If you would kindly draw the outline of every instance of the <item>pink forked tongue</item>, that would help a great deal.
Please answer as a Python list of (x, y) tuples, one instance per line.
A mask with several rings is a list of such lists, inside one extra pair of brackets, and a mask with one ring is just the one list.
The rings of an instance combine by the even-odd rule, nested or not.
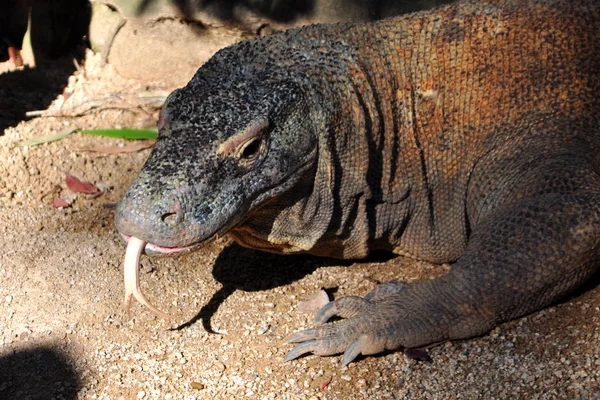
[(153, 313), (159, 317), (166, 319), (172, 319), (172, 316), (156, 308), (146, 299), (139, 286), (139, 274), (140, 256), (146, 244), (146, 242), (132, 236), (129, 240), (124, 261), (124, 270), (125, 298), (124, 307), (126, 315), (128, 316), (132, 297), (146, 307)]

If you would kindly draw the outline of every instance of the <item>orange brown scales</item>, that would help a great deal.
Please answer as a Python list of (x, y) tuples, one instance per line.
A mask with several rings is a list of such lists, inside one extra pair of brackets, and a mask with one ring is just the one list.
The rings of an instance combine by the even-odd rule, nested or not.
[[(505, 0), (469, 1), (369, 24), (314, 25), (240, 43), (220, 51), (203, 66), (187, 86), (172, 93), (165, 104), (159, 138), (149, 160), (120, 203), (115, 217), (118, 231), (146, 243), (146, 250), (173, 252), (189, 250), (227, 232), (243, 246), (279, 253), (304, 253), (349, 259), (366, 257), (372, 250), (384, 250), (436, 263), (453, 263), (447, 275), (428, 281), (409, 285), (397, 281), (381, 284), (365, 297), (343, 297), (322, 307), (315, 319), (316, 327), (290, 336), (289, 341), (301, 343), (284, 358), (290, 360), (310, 352), (323, 356), (344, 352), (344, 366), (358, 356), (481, 335), (500, 323), (543, 308), (570, 293), (598, 269), (600, 243), (600, 4), (591, 0)], [(327, 324), (334, 315), (344, 320)]]

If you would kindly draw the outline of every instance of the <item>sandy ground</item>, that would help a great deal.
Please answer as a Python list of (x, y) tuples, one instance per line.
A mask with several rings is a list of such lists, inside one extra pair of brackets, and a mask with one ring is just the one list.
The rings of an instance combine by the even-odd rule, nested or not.
[[(312, 313), (298, 311), (298, 302), (325, 287), (332, 298), (350, 294), (363, 295), (375, 286), (374, 280), (384, 281), (396, 278), (411, 281), (427, 279), (445, 272), (446, 267), (429, 265), (402, 258), (369, 260), (358, 263), (327, 260), (311, 257), (279, 256), (246, 250), (223, 239), (199, 251), (176, 258), (142, 258), (142, 285), (148, 297), (159, 307), (179, 316), (172, 324), (158, 319), (136, 304), (129, 319), (123, 316), (122, 260), (125, 247), (114, 230), (111, 203), (117, 202), (141, 167), (150, 150), (114, 155), (83, 151), (86, 147), (121, 145), (123, 141), (74, 134), (58, 142), (31, 147), (16, 147), (15, 141), (75, 128), (142, 127), (154, 122), (156, 109), (139, 95), (172, 90), (158, 82), (123, 80), (108, 66), (101, 69), (98, 57), (89, 55), (85, 67), (69, 79), (63, 67), (43, 72), (9, 71), (0, 75), (0, 117), (7, 128), (0, 138), (0, 399), (264, 399), (451, 399), (498, 398), (555, 399), (600, 398), (600, 287), (595, 283), (566, 302), (502, 326), (481, 338), (445, 344), (431, 349), (432, 364), (408, 359), (401, 351), (361, 359), (342, 369), (339, 357), (308, 356), (283, 365), (282, 359), (291, 346), (284, 339), (294, 331), (311, 326)], [(54, 196), (69, 196), (65, 183), (65, 171), (107, 189), (98, 199), (79, 194), (70, 208), (57, 209), (50, 206)], [(17, 124), (21, 112), (47, 106), (55, 116), (48, 115)], [(65, 103), (60, 93), (66, 81), (73, 94)], [(36, 76), (44, 85), (32, 85), (31, 76)]]

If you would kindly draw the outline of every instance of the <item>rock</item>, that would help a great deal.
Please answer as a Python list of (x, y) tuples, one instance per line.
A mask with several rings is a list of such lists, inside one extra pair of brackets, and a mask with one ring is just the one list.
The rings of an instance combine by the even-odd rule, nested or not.
[(421, 0), (414, 2), (395, 0), (382, 0), (370, 2), (358, 2), (351, 0), (317, 0), (313, 1), (267, 0), (246, 1), (230, 0), (221, 2), (209, 1), (186, 4), (169, 0), (113, 0), (94, 4), (89, 36), (92, 49), (96, 52), (102, 52), (106, 61), (113, 65), (119, 74), (126, 78), (145, 79), (166, 79), (165, 84), (181, 86), (188, 82), (199, 67), (218, 50), (243, 39), (267, 34), (310, 23), (370, 20), (401, 13), (409, 7), (423, 9), (452, 0)]

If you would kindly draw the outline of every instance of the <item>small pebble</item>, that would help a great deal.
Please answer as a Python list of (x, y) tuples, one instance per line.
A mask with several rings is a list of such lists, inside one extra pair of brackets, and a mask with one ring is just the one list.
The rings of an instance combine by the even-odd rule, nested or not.
[(270, 329), (270, 325), (268, 324), (267, 324), (263, 326), (256, 332), (260, 335), (263, 335), (265, 333)]

